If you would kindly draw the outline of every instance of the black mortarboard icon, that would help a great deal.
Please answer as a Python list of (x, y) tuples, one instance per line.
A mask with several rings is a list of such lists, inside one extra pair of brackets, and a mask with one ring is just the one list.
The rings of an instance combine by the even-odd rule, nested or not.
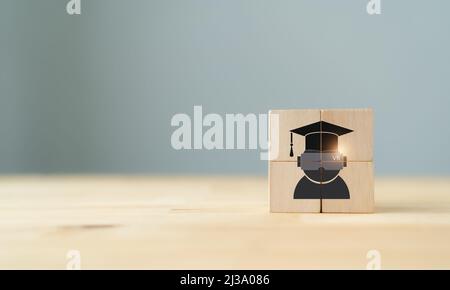
[(340, 136), (354, 131), (340, 126), (338, 126), (324, 121), (321, 121), (291, 130), (290, 131), (290, 156), (293, 157), (293, 133), (305, 136), (305, 152), (316, 152), (333, 151), (337, 151), (338, 147), (338, 136)]

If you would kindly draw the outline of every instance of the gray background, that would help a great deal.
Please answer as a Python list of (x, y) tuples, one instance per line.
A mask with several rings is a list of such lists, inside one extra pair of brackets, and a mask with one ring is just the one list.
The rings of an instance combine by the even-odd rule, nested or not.
[(373, 107), (376, 114), (375, 145), (376, 172), (381, 175), (400, 174), (446, 175), (450, 173), (450, 137), (448, 132), (450, 100), (450, 1), (382, 0), (382, 16), (369, 16), (366, 12), (366, 0), (327, 1), (271, 0), (164, 0), (154, 1), (82, 0), (82, 16), (68, 16), (65, 11), (66, 0), (1, 0), (0, 8), (0, 173), (190, 173), (266, 173), (266, 162), (260, 161), (258, 151), (175, 151), (170, 147), (171, 117), (178, 112), (193, 114), (193, 105), (202, 105), (205, 113), (263, 113), (272, 108)]

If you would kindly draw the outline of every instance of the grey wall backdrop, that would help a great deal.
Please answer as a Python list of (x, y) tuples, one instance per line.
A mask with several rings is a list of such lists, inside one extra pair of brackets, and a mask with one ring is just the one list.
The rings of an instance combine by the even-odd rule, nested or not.
[(203, 173), (266, 173), (266, 162), (260, 161), (258, 151), (175, 151), (170, 147), (171, 117), (180, 112), (192, 114), (193, 105), (202, 105), (205, 113), (265, 113), (271, 108), (360, 107), (373, 107), (376, 113), (375, 156), (377, 174), (408, 174), (445, 175), (450, 173), (450, 139), (448, 125), (450, 121), (450, 1), (382, 0), (382, 16), (369, 16), (366, 11), (367, 0), (307, 0), (177, 0), (82, 0), (82, 16), (70, 16), (65, 13), (66, 0), (2, 0), (0, 4), (0, 167), (1, 173)]

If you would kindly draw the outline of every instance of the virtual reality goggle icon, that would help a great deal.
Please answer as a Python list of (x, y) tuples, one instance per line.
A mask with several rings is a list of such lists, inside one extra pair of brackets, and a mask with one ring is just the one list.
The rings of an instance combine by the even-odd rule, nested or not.
[(297, 165), (304, 170), (318, 170), (323, 167), (326, 170), (340, 170), (347, 166), (347, 157), (341, 153), (337, 152), (335, 153), (304, 153), (297, 157)]

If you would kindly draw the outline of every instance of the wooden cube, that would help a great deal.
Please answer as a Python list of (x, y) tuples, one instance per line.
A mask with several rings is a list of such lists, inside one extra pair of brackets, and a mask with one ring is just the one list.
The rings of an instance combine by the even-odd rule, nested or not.
[(321, 120), (330, 123), (354, 130), (350, 133), (339, 137), (339, 152), (343, 153), (347, 158), (348, 161), (373, 161), (373, 113), (371, 109), (328, 109), (324, 110), (321, 110)]
[(269, 139), (271, 146), (271, 159), (269, 163), (269, 180), (270, 208), (271, 212), (304, 212), (363, 213), (374, 212), (373, 149), (373, 114), (371, 109), (326, 109), (322, 110), (314, 109), (312, 110), (274, 110), (269, 113)]
[(301, 154), (304, 151), (305, 143), (303, 136), (293, 135), (293, 141), (295, 144), (293, 157), (290, 156), (290, 130), (305, 125), (316, 122), (320, 119), (320, 109), (307, 109), (305, 110), (275, 110), (269, 111), (269, 129), (270, 133), (269, 135), (271, 160), (276, 161), (291, 161), (296, 162), (296, 156)]
[[(350, 195), (350, 199), (332, 199), (322, 198), (322, 212), (327, 213), (370, 213), (374, 211), (374, 188), (373, 167), (372, 162), (348, 162), (346, 167), (338, 174), (343, 180), (348, 188)], [(323, 192), (323, 197), (328, 197), (330, 193)], [(324, 191), (326, 190), (326, 186), (322, 186)]]
[(299, 180), (305, 175), (301, 169), (297, 167), (297, 162), (283, 162), (276, 161), (274, 162), (270, 162), (269, 167), (269, 172), (270, 210), (272, 212), (302, 212), (319, 213), (321, 210), (321, 199), (294, 199), (294, 194), (295, 188)]

